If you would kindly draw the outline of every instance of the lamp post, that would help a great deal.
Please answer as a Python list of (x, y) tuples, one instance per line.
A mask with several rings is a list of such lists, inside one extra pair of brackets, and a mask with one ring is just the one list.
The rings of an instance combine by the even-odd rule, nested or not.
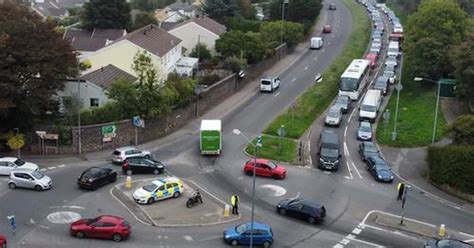
[[(13, 130), (14, 130), (16, 135), (18, 136), (20, 132), (19, 133), (19, 128), (13, 128)], [(17, 152), (18, 154), (18, 158), (22, 158), (20, 157), (21, 153), (20, 150), (21, 150), (21, 146), (20, 148), (19, 147)]]
[(437, 84), (437, 97), (435, 111), (434, 121), (432, 135), (432, 145), (435, 141), (435, 139), (437, 124), (437, 120), (439, 108), (440, 92), (440, 81), (438, 81), (426, 78), (419, 77), (415, 77), (413, 80), (417, 82), (423, 81), (427, 81), (432, 82)]
[(78, 107), (77, 105), (78, 111), (78, 121), (77, 119), (78, 125), (78, 153), (80, 154), (82, 153), (81, 128), (81, 113), (80, 115), (81, 108), (81, 104), (80, 87), (81, 81), (78, 75), (77, 81), (77, 85), (78, 85), (77, 89), (78, 93)]
[[(392, 141), (395, 141), (397, 138), (397, 126), (399, 114), (399, 104), (400, 92), (403, 88), (401, 81), (403, 69), (403, 57), (399, 60), (401, 60), (400, 69), (400, 79), (399, 79), (397, 84), (395, 87), (395, 88), (397, 91), (396, 108), (395, 113), (394, 124), (394, 128), (392, 134)], [(397, 73), (395, 73), (394, 78), (396, 74)]]
[(250, 244), (249, 244), (251, 248), (253, 247), (253, 238), (254, 218), (254, 214), (255, 196), (255, 192), (256, 172), (256, 168), (258, 153), (258, 148), (262, 146), (262, 140), (261, 136), (258, 136), (257, 140), (257, 144), (255, 145), (238, 129), (234, 129), (233, 132), (234, 134), (242, 136), (249, 143), (255, 148), (255, 153), (253, 167), (253, 178), (252, 195), (251, 216), (251, 226), (250, 231), (251, 229), (250, 236)]
[[(289, 0), (283, 0), (282, 3), (282, 18), (281, 23), (280, 40), (280, 47), (283, 43), (283, 36), (284, 20), (284, 14), (285, 4), (288, 4), (289, 2)], [(283, 55), (283, 50), (281, 46), (280, 48), (280, 59), (282, 59)]]

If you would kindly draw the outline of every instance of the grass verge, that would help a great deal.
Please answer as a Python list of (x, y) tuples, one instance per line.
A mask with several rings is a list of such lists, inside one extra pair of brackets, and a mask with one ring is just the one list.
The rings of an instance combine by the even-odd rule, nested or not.
[[(280, 138), (275, 136), (263, 135), (262, 137), (263, 141), (263, 145), (259, 150), (259, 158), (266, 158), (286, 162), (291, 163), (295, 162), (295, 155), (297, 147), (297, 140), (285, 138), (281, 139), (281, 151), (280, 148)], [(250, 143), (246, 148), (246, 152), (249, 154), (254, 155), (255, 149)], [(256, 140), (252, 141), (255, 145)]]
[[(285, 111), (274, 120), (270, 124), (264, 131), (265, 136), (270, 140), (274, 139), (278, 139), (277, 131), (280, 126), (284, 125), (286, 129), (286, 137), (297, 140), (299, 139), (321, 113), (327, 108), (337, 94), (339, 78), (342, 73), (351, 62), (354, 59), (362, 57), (367, 47), (370, 36), (371, 24), (363, 7), (351, 0), (343, 0), (344, 4), (350, 9), (353, 19), (353, 30), (342, 52), (323, 74), (323, 81), (310, 87), (308, 90), (298, 97), (294, 105)], [(296, 160), (296, 149), (291, 149), (291, 156), (280, 161), (292, 162)], [(275, 152), (270, 152), (265, 155), (266, 158), (280, 160), (280, 156), (275, 157)], [(262, 157), (264, 149), (273, 149), (268, 147), (264, 138), (262, 150)], [(246, 149), (248, 151), (253, 150), (252, 146), (249, 144)], [(296, 148), (296, 140), (294, 144)]]

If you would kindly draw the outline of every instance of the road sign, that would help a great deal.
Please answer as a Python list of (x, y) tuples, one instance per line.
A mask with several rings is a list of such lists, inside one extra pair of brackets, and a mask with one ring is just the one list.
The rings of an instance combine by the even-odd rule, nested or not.
[(403, 87), (401, 83), (399, 83), (395, 85), (395, 89), (398, 91), (400, 91), (404, 88)]
[(145, 126), (145, 122), (143, 118), (142, 120), (139, 116), (135, 116), (134, 118), (133, 116), (132, 122), (134, 126), (144, 128)]
[(114, 125), (110, 125), (106, 126), (103, 126), (102, 128), (103, 142), (108, 142), (112, 140), (112, 138), (116, 136), (116, 126)]
[(277, 132), (280, 137), (281, 138), (285, 137), (286, 133), (286, 131), (284, 125), (281, 125), (281, 126), (278, 130)]
[(261, 147), (263, 143), (263, 139), (262, 136), (258, 136), (257, 138), (257, 142), (256, 146), (259, 147)]

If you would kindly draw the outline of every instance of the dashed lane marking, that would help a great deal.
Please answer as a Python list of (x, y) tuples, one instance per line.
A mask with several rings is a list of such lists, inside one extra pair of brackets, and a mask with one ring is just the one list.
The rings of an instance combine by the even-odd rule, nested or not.
[(360, 234), (360, 233), (362, 230), (363, 229), (356, 228), (351, 232), (357, 235)]
[(56, 168), (56, 166), (51, 166), (53, 167), (47, 167), (48, 170), (51, 170)]
[(274, 97), (278, 97), (279, 96), (281, 92), (279, 92), (275, 94)]
[(48, 169), (45, 168), (43, 168), (38, 171), (46, 171)]
[(296, 81), (296, 78), (294, 78), (290, 81), (292, 82)]
[(189, 241), (189, 242), (193, 241), (193, 238), (190, 236), (183, 236), (185, 240)]
[(308, 70), (309, 67), (307, 65), (304, 69), (304, 70)]

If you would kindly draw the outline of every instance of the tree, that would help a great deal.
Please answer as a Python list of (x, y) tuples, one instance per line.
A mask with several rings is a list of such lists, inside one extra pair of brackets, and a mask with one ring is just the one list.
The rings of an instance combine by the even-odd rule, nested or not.
[(459, 117), (453, 122), (453, 123), (446, 127), (446, 132), (448, 132), (452, 138), (454, 143), (460, 145), (474, 145), (474, 115), (464, 115)]
[(135, 30), (147, 25), (152, 24), (157, 24), (157, 21), (155, 17), (153, 12), (139, 12), (135, 17), (135, 19), (133, 25), (132, 30)]
[(77, 74), (77, 61), (73, 50), (68, 42), (62, 39), (62, 35), (54, 31), (54, 27), (24, 5), (7, 3), (0, 4), (0, 61), (0, 99), (10, 99), (16, 107), (10, 109), (6, 116), (0, 116), (1, 127), (6, 129), (17, 127), (25, 129), (30, 126), (35, 118), (43, 115), (48, 111), (56, 111), (59, 103), (55, 97), (56, 93), (64, 87), (64, 80)]
[[(322, 5), (321, 0), (290, 0), (288, 4), (286, 4), (285, 9), (285, 15), (284, 19), (287, 21), (295, 22), (303, 24), (305, 33), (307, 33), (310, 29), (320, 12)], [(283, 0), (272, 0), (270, 7), (270, 20), (282, 20), (282, 14)]]
[(234, 17), (236, 14), (237, 7), (236, 6), (234, 0), (207, 0), (202, 4), (201, 9), (204, 14), (208, 16), (212, 19), (224, 25), (226, 17), (227, 18)]
[(454, 0), (425, 0), (418, 6), (418, 10), (409, 16), (406, 31), (406, 42), (403, 44), (406, 52), (406, 59), (412, 72), (414, 75), (437, 79), (443, 76), (448, 76), (453, 70), (449, 58), (450, 46), (459, 44), (465, 38), (467, 30), (467, 15)]
[(230, 31), (223, 34), (216, 42), (215, 47), (216, 51), (220, 53), (221, 56), (226, 57), (232, 57), (230, 56), (240, 57), (242, 52), (243, 57), (246, 58), (249, 63), (254, 63), (259, 61), (263, 59), (266, 53), (266, 45), (262, 41), (260, 34), (251, 32), (244, 33), (240, 31)]
[(175, 0), (134, 0), (130, 2), (134, 9), (137, 9), (143, 11), (153, 11), (156, 9), (161, 9), (168, 5), (172, 4), (173, 3), (177, 1)]
[(121, 79), (113, 82), (112, 86), (108, 93), (108, 97), (114, 100), (115, 104), (122, 114), (124, 118), (129, 118), (135, 116), (139, 113), (138, 88), (133, 83), (126, 80)]
[(466, 41), (455, 47), (452, 52), (451, 56), (452, 63), (455, 69), (454, 73), (456, 80), (457, 85), (456, 92), (457, 96), (470, 102), (474, 102), (474, 42), (474, 33), (471, 33)]
[(251, 4), (251, 1), (249, 0), (236, 0), (237, 13), (241, 16), (247, 19), (255, 19), (256, 10), (254, 8)]
[(90, 0), (89, 2), (85, 3), (83, 7), (84, 9), (81, 15), (81, 19), (83, 27), (87, 29), (91, 30), (95, 28), (108, 29), (126, 29), (130, 28), (131, 20), (130, 11), (130, 7), (128, 3), (124, 0)]
[(240, 16), (236, 17), (226, 19), (226, 23), (225, 25), (228, 29), (229, 30), (238, 30), (244, 32), (250, 32), (248, 31), (255, 32), (260, 32), (260, 28), (263, 22), (262, 21), (254, 20), (249, 20), (244, 18)]
[[(266, 40), (267, 43), (272, 44), (271, 48), (276, 48), (279, 44), (280, 46), (282, 30), (283, 32), (283, 42), (286, 43), (290, 48), (296, 45), (303, 39), (304, 35), (304, 28), (302, 24), (291, 22), (283, 21), (275, 21), (273, 22), (267, 22), (262, 24), (260, 32), (262, 37)], [(281, 27), (283, 23), (283, 28)]]
[[(211, 53), (209, 49), (207, 48), (206, 44), (202, 43), (198, 43), (193, 49), (189, 55), (191, 57), (198, 58), (200, 62), (204, 60), (207, 60), (211, 58)], [(199, 57), (198, 55), (199, 52)]]

